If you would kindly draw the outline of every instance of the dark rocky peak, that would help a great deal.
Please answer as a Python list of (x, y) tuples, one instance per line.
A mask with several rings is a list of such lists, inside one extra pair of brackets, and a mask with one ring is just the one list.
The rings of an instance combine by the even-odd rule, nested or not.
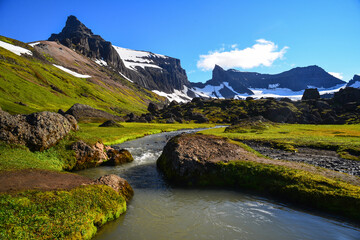
[(64, 34), (79, 33), (86, 34), (90, 36), (93, 35), (92, 31), (88, 28), (75, 17), (76, 16), (70, 15), (72, 16), (69, 16), (66, 22), (66, 24), (62, 31)]
[[(355, 87), (359, 88), (360, 86), (360, 76), (358, 75), (354, 75), (353, 79), (352, 79), (348, 82), (347, 87)], [(355, 86), (353, 85), (357, 82), (359, 83), (355, 85)], [(359, 86), (356, 86), (357, 85)]]
[(48, 41), (58, 41), (62, 44), (81, 53), (81, 54), (94, 60), (97, 59), (106, 61), (110, 65), (116, 69), (127, 75), (128, 71), (125, 66), (120, 57), (113, 47), (111, 42), (106, 41), (98, 35), (94, 35), (91, 30), (82, 23), (74, 16), (69, 16), (66, 22), (65, 26), (59, 34), (52, 34)]

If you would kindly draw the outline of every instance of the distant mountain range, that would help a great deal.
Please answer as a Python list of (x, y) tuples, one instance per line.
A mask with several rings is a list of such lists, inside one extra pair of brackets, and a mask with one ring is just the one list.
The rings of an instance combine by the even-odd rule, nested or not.
[[(100, 81), (106, 81), (105, 85), (120, 87), (125, 84), (116, 85), (113, 80), (118, 78), (126, 80), (131, 88), (147, 89), (158, 95), (165, 97), (170, 101), (185, 102), (195, 97), (214, 98), (245, 98), (250, 96), (255, 98), (268, 97), (289, 97), (295, 99), (299, 99), (306, 88), (318, 88), (321, 93), (332, 93), (345, 86), (345, 82), (333, 76), (317, 66), (299, 67), (277, 74), (262, 74), (254, 72), (243, 72), (232, 69), (226, 70), (216, 65), (213, 71), (211, 79), (204, 83), (190, 83), (185, 71), (181, 66), (179, 59), (146, 51), (139, 51), (111, 45), (112, 43), (95, 34), (74, 16), (69, 16), (64, 27), (60, 33), (51, 35), (48, 41), (40, 41), (29, 45), (57, 66), (64, 71), (74, 71), (84, 78), (88, 75), (90, 81), (101, 85)], [(360, 76), (356, 75), (346, 86), (360, 87)], [(145, 102), (149, 102), (151, 98), (146, 97)]]
[(345, 82), (333, 76), (317, 66), (299, 67), (277, 74), (262, 74), (254, 72), (243, 72), (232, 69), (226, 71), (216, 64), (212, 74), (212, 79), (204, 83), (192, 83), (192, 87), (198, 92), (201, 92), (210, 96), (215, 97), (232, 98), (250, 96), (294, 96), (301, 95), (304, 90), (308, 88), (316, 88), (329, 91), (336, 89), (345, 85)]

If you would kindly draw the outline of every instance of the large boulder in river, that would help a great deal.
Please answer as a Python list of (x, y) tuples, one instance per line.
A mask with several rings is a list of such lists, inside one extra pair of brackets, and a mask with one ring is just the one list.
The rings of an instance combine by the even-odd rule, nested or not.
[(4, 141), (11, 144), (19, 144), (27, 146), (31, 151), (41, 151), (49, 148), (55, 145), (70, 132), (73, 127), (74, 129), (73, 123), (69, 122), (69, 119), (57, 113), (51, 112), (40, 112), (27, 115), (11, 115), (4, 111), (0, 110), (0, 140)]
[(106, 185), (112, 188), (117, 192), (124, 197), (127, 202), (131, 199), (134, 194), (134, 192), (132, 188), (128, 182), (124, 179), (116, 175), (112, 174), (110, 175), (106, 175), (99, 178), (95, 180), (90, 184), (95, 185)]
[(116, 116), (104, 111), (97, 109), (90, 107), (92, 106), (76, 103), (71, 108), (66, 111), (66, 114), (70, 114), (70, 115), (74, 116), (77, 121), (84, 121), (99, 122), (107, 120), (122, 121), (124, 120), (119, 116)]
[(221, 162), (225, 163), (234, 160), (251, 160), (254, 158), (254, 154), (250, 153), (235, 143), (225, 138), (210, 135), (190, 134), (181, 134), (169, 140), (163, 150), (163, 152), (157, 161), (157, 165), (160, 170), (164, 172), (165, 176), (171, 181), (180, 185), (188, 185), (199, 184), (199, 182), (203, 181), (202, 177), (214, 172), (217, 172), (219, 167), (218, 163)]
[(102, 164), (103, 162), (108, 160), (108, 157), (105, 151), (105, 145), (99, 142), (92, 146), (80, 140), (81, 141), (76, 142), (72, 144), (71, 149), (75, 151), (76, 157), (76, 163), (73, 169), (78, 170), (85, 169), (98, 166)]
[(118, 150), (111, 148), (110, 147), (107, 151), (107, 155), (109, 160), (103, 164), (106, 165), (115, 166), (130, 162), (134, 161), (134, 159), (130, 152), (128, 150), (124, 149)]

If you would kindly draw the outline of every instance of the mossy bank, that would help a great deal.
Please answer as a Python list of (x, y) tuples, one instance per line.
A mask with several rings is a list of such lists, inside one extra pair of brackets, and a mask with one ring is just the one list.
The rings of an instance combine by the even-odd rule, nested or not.
[[(157, 162), (158, 167), (171, 182), (179, 185), (192, 186), (198, 186), (231, 187), (239, 189), (250, 189), (300, 206), (304, 206), (339, 215), (360, 222), (360, 195), (359, 178), (327, 170), (315, 168), (309, 165), (266, 159), (245, 150), (235, 143), (220, 137), (196, 135), (182, 135), (174, 138), (167, 144)], [(212, 152), (208, 158), (208, 150), (216, 145), (233, 145), (225, 152)], [(229, 152), (233, 152), (226, 158), (222, 157)], [(206, 145), (199, 137), (208, 142)]]

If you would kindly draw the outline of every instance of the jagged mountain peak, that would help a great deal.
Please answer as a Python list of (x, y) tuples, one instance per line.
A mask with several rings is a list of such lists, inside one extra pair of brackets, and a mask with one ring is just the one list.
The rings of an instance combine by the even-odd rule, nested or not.
[(93, 35), (92, 31), (88, 28), (80, 21), (73, 15), (69, 15), (71, 16), (68, 16), (65, 27), (64, 27), (62, 32), (69, 33), (74, 33), (74, 32), (86, 34)]

